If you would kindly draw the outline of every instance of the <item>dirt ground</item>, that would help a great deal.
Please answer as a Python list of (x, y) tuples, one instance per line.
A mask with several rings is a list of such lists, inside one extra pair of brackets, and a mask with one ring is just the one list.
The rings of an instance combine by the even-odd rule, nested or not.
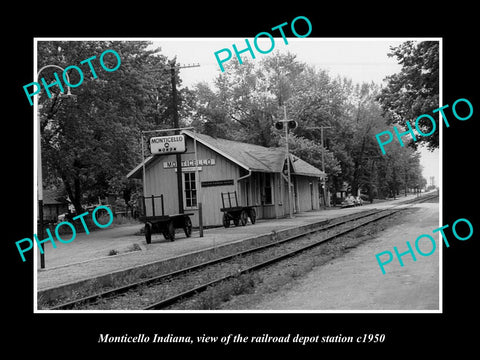
[(75, 240), (69, 243), (62, 243), (56, 240), (57, 248), (53, 249), (50, 242), (45, 243), (45, 257), (46, 269), (40, 269), (39, 253), (38, 249), (35, 276), (38, 289), (44, 289), (109, 273), (123, 269), (145, 264), (224, 244), (271, 232), (275, 230), (299, 226), (313, 222), (366, 210), (370, 208), (386, 208), (403, 202), (416, 196), (411, 195), (398, 199), (360, 207), (343, 209), (338, 208), (319, 211), (296, 214), (293, 219), (276, 219), (260, 220), (254, 225), (234, 227), (227, 229), (220, 227), (205, 230), (204, 238), (199, 238), (199, 231), (194, 231), (191, 238), (186, 238), (183, 230), (179, 229), (175, 242), (166, 241), (162, 235), (153, 235), (151, 244), (146, 244), (144, 236), (140, 235), (140, 230), (145, 224), (138, 223), (115, 225), (105, 229), (99, 229), (88, 234), (84, 233), (77, 233)]
[[(414, 246), (416, 238), (424, 233), (432, 235), (432, 230), (439, 227), (439, 210), (438, 203), (422, 203), (414, 206), (420, 209), (406, 215), (401, 222), (379, 233), (372, 239), (364, 242), (339, 257), (333, 259), (326, 264), (316, 267), (310, 272), (277, 292), (265, 294), (256, 304), (248, 306), (253, 310), (423, 310), (440, 310), (439, 289), (439, 246), (439, 237), (435, 234), (437, 248), (432, 255), (423, 257), (416, 253), (416, 261), (408, 254), (402, 257), (405, 266), (401, 267), (396, 257), (385, 268), (386, 274), (382, 274), (375, 255), (384, 251), (393, 251), (393, 245), (401, 253), (407, 250), (406, 240)], [(431, 243), (421, 241), (419, 247), (425, 252), (431, 251)]]

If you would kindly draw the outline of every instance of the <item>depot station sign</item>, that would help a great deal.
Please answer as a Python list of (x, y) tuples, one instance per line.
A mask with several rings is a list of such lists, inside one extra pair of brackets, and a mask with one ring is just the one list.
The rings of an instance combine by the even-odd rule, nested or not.
[[(197, 162), (193, 159), (187, 160), (182, 160), (181, 163), (182, 171), (193, 171), (197, 170), (201, 171), (203, 166), (215, 166), (215, 159), (213, 158), (211, 159), (199, 159), (197, 164)], [(164, 169), (176, 168), (176, 162), (174, 161), (166, 161), (162, 163)]]
[(150, 138), (150, 150), (152, 154), (167, 154), (183, 153), (186, 151), (185, 136), (183, 135), (176, 135), (172, 136), (154, 137)]

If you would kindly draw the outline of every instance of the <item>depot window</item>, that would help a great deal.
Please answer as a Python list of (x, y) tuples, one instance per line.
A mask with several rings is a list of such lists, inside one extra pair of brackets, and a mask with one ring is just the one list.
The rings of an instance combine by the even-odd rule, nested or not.
[(185, 205), (187, 208), (196, 207), (197, 205), (197, 192), (196, 185), (195, 172), (186, 172), (188, 173), (184, 173), (184, 178), (185, 200)]

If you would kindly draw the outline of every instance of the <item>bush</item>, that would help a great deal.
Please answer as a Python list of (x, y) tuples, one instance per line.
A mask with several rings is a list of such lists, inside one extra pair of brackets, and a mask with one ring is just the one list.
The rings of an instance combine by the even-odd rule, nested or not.
[(219, 307), (221, 303), (230, 300), (233, 296), (252, 292), (258, 279), (254, 274), (243, 274), (232, 279), (211, 287), (199, 296), (198, 305), (200, 309), (215, 309)]
[(131, 245), (127, 250), (129, 252), (137, 251), (141, 251), (142, 249), (140, 245), (137, 243), (135, 243)]

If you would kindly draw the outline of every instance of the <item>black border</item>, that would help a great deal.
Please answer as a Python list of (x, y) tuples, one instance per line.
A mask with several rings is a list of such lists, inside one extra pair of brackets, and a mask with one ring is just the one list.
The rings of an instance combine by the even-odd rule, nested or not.
[[(472, 90), (477, 86), (478, 72), (474, 30), (478, 23), (474, 18), (475, 9), (466, 5), (452, 5), (448, 10), (427, 5), (397, 3), (376, 7), (365, 4), (339, 4), (336, 9), (325, 8), (323, 2), (294, 9), (292, 4), (268, 5), (265, 13), (244, 4), (198, 5), (198, 10), (185, 3), (181, 8), (172, 9), (162, 3), (136, 4), (115, 3), (102, 10), (97, 6), (75, 4), (70, 10), (63, 5), (47, 4), (17, 12), (11, 24), (17, 22), (18, 31), (13, 37), (11, 28), (5, 30), (7, 55), (1, 59), (8, 84), (3, 95), (8, 116), (4, 117), (3, 157), (4, 161), (4, 205), (6, 209), (4, 248), (7, 263), (3, 268), (5, 282), (4, 297), (7, 301), (4, 319), (11, 314), (11, 321), (6, 321), (7, 346), (18, 351), (27, 347), (47, 354), (60, 351), (62, 345), (67, 345), (72, 353), (91, 355), (102, 349), (111, 354), (129, 349), (155, 351), (157, 356), (167, 356), (170, 349), (177, 355), (189, 349), (197, 353), (218, 350), (238, 352), (244, 349), (244, 345), (225, 346), (220, 344), (187, 346), (151, 344), (98, 344), (98, 333), (124, 334), (155, 333), (197, 336), (202, 334), (221, 336), (231, 334), (256, 335), (265, 333), (281, 336), (298, 333), (306, 335), (361, 335), (365, 333), (384, 333), (388, 339), (382, 344), (328, 344), (320, 344), (304, 347), (293, 345), (250, 345), (248, 350), (313, 351), (320, 355), (324, 351), (349, 349), (387, 354), (404, 352), (405, 356), (423, 351), (432, 355), (445, 348), (460, 346), (463, 351), (473, 347), (476, 324), (470, 320), (476, 309), (476, 259), (478, 247), (478, 214), (472, 210), (476, 200), (476, 155), (475, 148), (478, 125), (478, 95)], [(450, 248), (443, 248), (443, 314), (149, 314), (33, 314), (33, 300), (32, 257), (22, 264), (13, 241), (33, 235), (33, 213), (33, 142), (32, 109), (25, 100), (22, 86), (32, 81), (33, 63), (33, 38), (53, 36), (104, 37), (250, 37), (300, 15), (308, 17), (313, 25), (312, 37), (443, 37), (443, 104), (452, 104), (457, 98), (468, 98), (473, 105), (475, 114), (468, 122), (452, 121), (451, 127), (443, 130), (443, 224), (451, 224), (458, 218), (468, 218), (474, 225), (475, 233), (468, 242), (453, 241)]]

